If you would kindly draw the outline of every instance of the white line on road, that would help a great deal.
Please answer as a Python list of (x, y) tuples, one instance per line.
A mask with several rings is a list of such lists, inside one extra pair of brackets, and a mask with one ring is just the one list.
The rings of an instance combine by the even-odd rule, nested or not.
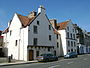
[(53, 66), (47, 68), (52, 68), (59, 67), (61, 65), (57, 65)]
[(71, 64), (75, 62), (73, 62), (68, 62), (68, 64)]

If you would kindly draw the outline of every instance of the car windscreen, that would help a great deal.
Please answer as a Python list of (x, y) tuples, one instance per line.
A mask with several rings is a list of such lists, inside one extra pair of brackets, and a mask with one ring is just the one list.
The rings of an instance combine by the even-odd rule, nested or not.
[(42, 54), (39, 56), (47, 56), (47, 54)]

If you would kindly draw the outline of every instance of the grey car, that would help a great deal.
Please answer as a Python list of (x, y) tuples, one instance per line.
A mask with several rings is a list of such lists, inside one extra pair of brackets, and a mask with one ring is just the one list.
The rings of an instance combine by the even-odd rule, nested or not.
[(57, 61), (58, 59), (58, 57), (53, 55), (53, 54), (48, 53), (46, 54), (42, 54), (39, 56), (37, 58), (38, 61)]
[(66, 58), (71, 58), (78, 57), (78, 56), (76, 52), (71, 52), (67, 54), (63, 57)]

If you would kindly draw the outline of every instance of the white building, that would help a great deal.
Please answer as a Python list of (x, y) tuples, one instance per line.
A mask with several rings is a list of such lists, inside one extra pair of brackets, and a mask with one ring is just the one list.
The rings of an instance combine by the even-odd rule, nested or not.
[(76, 34), (75, 29), (71, 20), (69, 20), (64, 22), (58, 23), (57, 24), (57, 29), (61, 36), (62, 46), (64, 55), (65, 55), (70, 52), (77, 52), (76, 39)]
[(4, 40), (4, 45), (5, 45), (7, 49), (5, 50), (7, 53), (6, 52), (7, 56), (11, 56), (12, 54), (13, 58), (13, 59), (20, 60), (24, 60), (26, 61), (36, 59), (36, 57), (43, 53), (49, 53), (47, 52), (54, 53), (55, 39), (54, 32), (52, 26), (49, 21), (49, 20), (46, 15), (45, 8), (41, 6), (38, 9), (38, 15), (36, 12), (32, 12), (27, 16), (23, 16), (15, 13), (13, 18), (8, 25), (8, 28), (3, 32)]

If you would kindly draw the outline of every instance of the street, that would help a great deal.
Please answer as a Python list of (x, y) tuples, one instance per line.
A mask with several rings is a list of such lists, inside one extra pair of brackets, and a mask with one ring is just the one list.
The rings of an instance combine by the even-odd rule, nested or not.
[(52, 62), (40, 63), (26, 64), (19, 65), (5, 66), (0, 67), (1, 68), (90, 68), (90, 54), (84, 54), (86, 55), (82, 55), (78, 56), (78, 58), (67, 59), (63, 59), (56, 61)]

